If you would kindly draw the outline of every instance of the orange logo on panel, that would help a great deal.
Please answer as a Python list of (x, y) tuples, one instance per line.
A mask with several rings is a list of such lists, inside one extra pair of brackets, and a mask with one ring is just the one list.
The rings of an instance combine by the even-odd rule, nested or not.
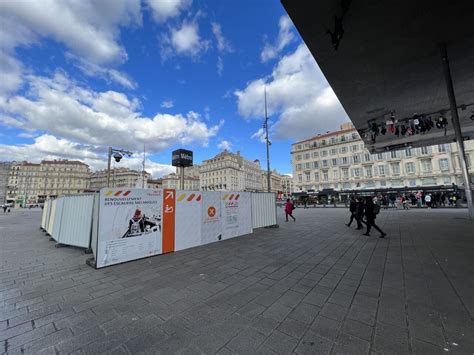
[(214, 217), (216, 213), (216, 208), (212, 206), (211, 205), (208, 209), (208, 216), (210, 217)]

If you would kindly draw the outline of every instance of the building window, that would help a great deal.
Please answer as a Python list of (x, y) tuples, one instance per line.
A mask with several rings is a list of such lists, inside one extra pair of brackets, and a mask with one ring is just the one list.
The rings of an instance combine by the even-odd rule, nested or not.
[(333, 159), (332, 160), (332, 166), (337, 166), (337, 159), (335, 158)]
[(351, 147), (351, 151), (354, 152), (358, 151), (358, 147), (359, 149), (358, 145), (352, 145)]
[(324, 138), (321, 142), (321, 145), (326, 145), (326, 141)]
[(438, 149), (439, 153), (446, 153), (447, 151), (447, 145), (445, 144), (440, 144), (439, 146), (438, 144)]
[(379, 175), (385, 175), (386, 173), (386, 169), (385, 165), (382, 165), (378, 166), (378, 169)]
[(411, 157), (412, 155), (412, 149), (410, 148), (406, 148), (405, 151), (405, 156), (407, 157)]
[(299, 174), (298, 177), (298, 182), (302, 183), (302, 174)]
[(371, 161), (370, 154), (369, 153), (365, 153), (364, 158), (365, 158), (365, 162), (370, 162)]
[(340, 140), (341, 142), (345, 142), (346, 140), (346, 139), (345, 135), (341, 135), (343, 136), (340, 136)]
[(300, 163), (296, 165), (296, 170), (301, 170), (302, 168), (302, 164)]
[(333, 149), (332, 148), (330, 152), (331, 154), (332, 155), (336, 155), (337, 154), (337, 150), (338, 149), (334, 148)]
[(415, 164), (412, 162), (409, 162), (405, 163), (405, 170), (407, 174), (411, 174), (415, 173)]
[(421, 154), (423, 155), (427, 155), (428, 153), (428, 147), (421, 147)]
[(327, 182), (329, 177), (328, 178), (328, 173), (329, 172), (325, 171), (323, 173), (323, 181)]
[(448, 171), (449, 169), (449, 163), (448, 159), (440, 159), (439, 162), (439, 166), (441, 171)]
[(382, 180), (380, 182), (380, 186), (383, 187), (387, 186), (386, 185), (386, 181)]
[(312, 154), (313, 158), (315, 158), (319, 157), (319, 152), (313, 152)]
[(353, 177), (360, 177), (360, 169), (358, 168), (355, 168), (351, 169), (352, 178)]
[(314, 174), (314, 178), (316, 182), (319, 182), (319, 173), (317, 172), (315, 173)]
[(349, 172), (348, 168), (343, 168), (342, 170), (343, 174), (343, 178), (347, 178), (345, 179), (349, 178)]
[(412, 187), (416, 187), (416, 180), (412, 180), (414, 179), (410, 180), (409, 181), (409, 186)]
[(432, 164), (430, 159), (423, 159), (425, 160), (421, 160), (421, 164), (422, 172), (427, 173), (431, 172), (432, 170)]
[(377, 153), (377, 160), (383, 160), (383, 153)]
[(342, 160), (342, 164), (346, 165), (347, 163), (348, 165), (348, 157), (343, 157)]
[(336, 180), (339, 178), (338, 170), (333, 170), (333, 179)]
[(319, 167), (319, 162), (318, 161), (314, 161), (313, 164), (313, 168), (318, 169)]
[(324, 150), (324, 152), (323, 150), (321, 154), (324, 158), (325, 157), (328, 155), (328, 151)]
[(400, 175), (400, 167), (399, 163), (393, 163), (392, 162), (391, 167), (392, 174), (396, 175)]
[(357, 135), (357, 133), (352, 133), (352, 139), (354, 140), (358, 138)]
[(391, 157), (392, 159), (397, 158), (397, 153), (398, 152), (394, 151), (389, 152), (391, 153)]
[(311, 163), (310, 162), (306, 162), (305, 165), (305, 169), (310, 169), (311, 167)]
[(310, 154), (309, 153), (305, 153), (304, 155), (304, 159), (310, 159)]
[(311, 180), (311, 178), (310, 173), (306, 173), (305, 176), (306, 174), (306, 182), (310, 182)]
[(347, 153), (348, 149), (347, 151), (347, 146), (342, 147), (340, 149), (340, 153), (345, 154), (343, 153)]
[(372, 177), (372, 166), (369, 166), (365, 167), (365, 173), (366, 177)]
[(296, 158), (297, 162), (298, 161), (302, 160), (302, 156), (301, 155), (297, 155)]
[(360, 159), (358, 155), (354, 155), (352, 161), (353, 159), (353, 163), (356, 164), (360, 163)]
[(331, 144), (335, 144), (337, 141), (336, 142), (336, 137), (332, 137), (331, 140)]
[(327, 160), (324, 160), (322, 161), (323, 167), (328, 167), (328, 161)]
[(450, 176), (445, 176), (444, 179), (444, 184), (446, 185), (450, 185), (452, 182), (452, 180)]

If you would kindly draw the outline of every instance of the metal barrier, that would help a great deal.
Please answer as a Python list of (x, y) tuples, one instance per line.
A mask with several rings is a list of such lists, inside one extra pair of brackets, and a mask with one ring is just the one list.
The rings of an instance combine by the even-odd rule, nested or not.
[(51, 201), (50, 216), (48, 219), (48, 222), (46, 228), (46, 232), (51, 236), (52, 236), (54, 223), (55, 223), (56, 215), (57, 199), (55, 199)]
[(61, 210), (62, 212), (59, 225), (58, 238), (56, 239), (53, 232), (53, 237), (61, 244), (87, 248), (90, 246), (93, 207), (94, 203), (94, 197), (93, 193), (88, 195), (66, 196), (59, 199), (58, 204), (61, 204)]
[(51, 210), (51, 199), (50, 201), (49, 199), (44, 202), (42, 213), (41, 226), (40, 224), (41, 229), (46, 230), (49, 223), (50, 214)]
[(276, 195), (277, 194), (272, 193), (251, 193), (252, 213), (252, 228), (258, 228), (272, 226), (277, 225)]

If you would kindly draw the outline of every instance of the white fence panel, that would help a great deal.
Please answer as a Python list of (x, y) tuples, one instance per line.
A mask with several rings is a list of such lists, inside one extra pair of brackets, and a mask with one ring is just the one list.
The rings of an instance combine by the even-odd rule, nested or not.
[(62, 215), (59, 233), (57, 241), (62, 244), (86, 248), (89, 248), (91, 237), (92, 216), (94, 200), (94, 194), (87, 195), (67, 196), (61, 199), (62, 207)]
[(48, 219), (46, 230), (46, 232), (50, 235), (52, 235), (53, 227), (56, 215), (56, 213), (57, 199), (55, 199), (51, 201), (50, 215)]
[(59, 240), (60, 229), (62, 220), (64, 197), (63, 197), (56, 199), (57, 203), (56, 202), (55, 216), (53, 225), (52, 230), (51, 236), (54, 240), (58, 242)]
[(46, 229), (47, 223), (49, 219), (50, 208), (51, 206), (51, 202), (50, 200), (46, 200), (44, 203), (42, 212), (42, 216), (41, 223), (40, 227), (44, 230)]
[(270, 226), (277, 224), (276, 213), (276, 195), (273, 193), (252, 193), (252, 224), (253, 228), (258, 228)]
[(95, 259), (97, 256), (97, 247), (98, 233), (99, 211), (99, 201), (100, 193), (95, 193), (94, 196), (93, 210), (92, 217), (92, 227), (91, 244), (91, 248)]

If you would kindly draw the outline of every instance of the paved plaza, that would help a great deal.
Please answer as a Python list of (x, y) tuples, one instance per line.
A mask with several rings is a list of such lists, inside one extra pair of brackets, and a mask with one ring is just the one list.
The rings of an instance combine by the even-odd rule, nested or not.
[(466, 210), (447, 209), (402, 211), (398, 210), (381, 211), (376, 221), (389, 235), (381, 240), (375, 231), (371, 237), (362, 236), (360, 231), (346, 227), (349, 212), (342, 208), (296, 209), (296, 222), (284, 222), (279, 208), (280, 228), (256, 230), (254, 234), (187, 250), (96, 270), (84, 264), (89, 257), (80, 249), (68, 247), (58, 248), (39, 228), (41, 211), (14, 211), (9, 215), (0, 215), (0, 352), (11, 354), (135, 354), (139, 353), (220, 354), (240, 353), (285, 354), (295, 353), (320, 354), (474, 354), (474, 223), (466, 219)]

